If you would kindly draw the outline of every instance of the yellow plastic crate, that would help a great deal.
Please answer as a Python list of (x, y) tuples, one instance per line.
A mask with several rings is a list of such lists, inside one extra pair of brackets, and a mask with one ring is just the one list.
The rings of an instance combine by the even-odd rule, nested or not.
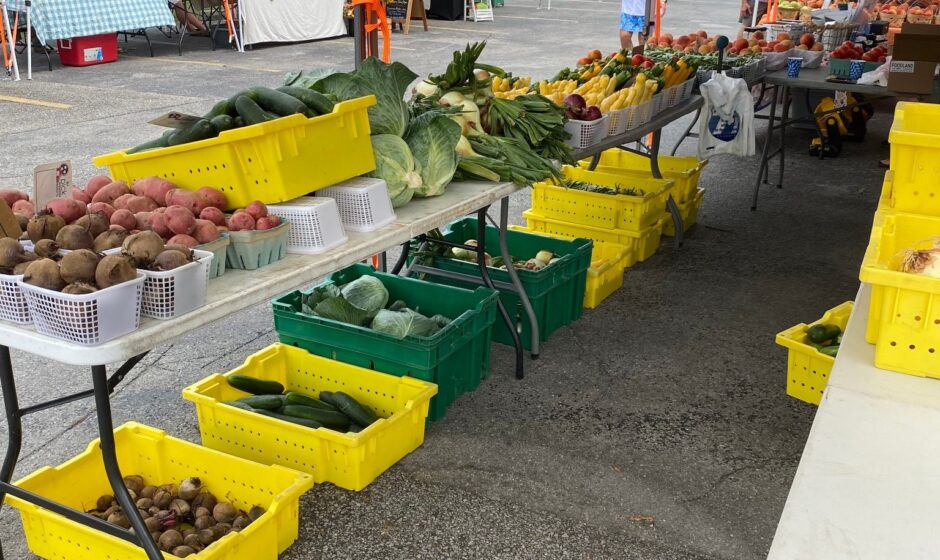
[[(698, 189), (695, 199), (691, 202), (681, 203), (678, 204), (680, 214), (683, 220), (683, 231), (686, 231), (697, 223), (697, 219), (703, 200), (705, 189)], [(675, 225), (673, 221), (672, 215), (666, 211), (663, 229), (663, 235), (670, 236), (675, 236)]]
[(626, 261), (625, 267), (633, 266), (637, 262), (643, 262), (656, 253), (660, 245), (663, 223), (662, 215), (659, 222), (638, 232), (613, 228), (601, 228), (547, 218), (530, 209), (523, 212), (523, 216), (526, 220), (529, 229), (534, 232), (565, 238), (589, 238), (596, 242), (606, 242), (620, 244), (628, 251), (629, 255)]
[[(393, 376), (331, 360), (292, 346), (276, 343), (248, 357), (243, 365), (224, 375), (214, 374), (183, 390), (183, 398), (195, 403), (203, 445), (265, 464), (277, 464), (311, 474), (316, 482), (330, 482), (345, 489), (356, 491), (363, 489), (379, 475), (423, 443), (430, 399), (437, 393), (437, 385), (408, 377)], [(316, 397), (321, 391), (343, 391), (370, 408), (382, 418), (358, 433), (346, 434), (324, 428), (312, 429), (223, 404), (222, 401), (234, 400), (248, 395), (229, 386), (225, 378), (233, 373), (279, 382), (288, 390)]]
[(96, 157), (92, 160), (97, 167), (108, 166), (113, 179), (125, 181), (129, 185), (135, 180), (149, 176), (162, 177), (182, 188), (194, 190), (207, 185), (218, 188), (225, 194), (229, 209), (243, 207), (255, 199), (269, 204), (283, 202), (373, 170), (375, 165), (370, 136), (367, 108), (376, 103), (372, 95), (335, 104), (333, 113), (310, 118), (297, 114), (258, 124), (221, 132), (217, 137), (186, 144), (131, 154), (121, 151)]
[(893, 209), (897, 211), (934, 215), (940, 215), (940, 182), (936, 181), (940, 173), (940, 106), (933, 104), (902, 102), (897, 104), (893, 124), (889, 135), (890, 147), (890, 169), (894, 172)]
[(562, 172), (566, 178), (609, 187), (635, 187), (644, 191), (645, 195), (637, 196), (601, 194), (562, 187), (550, 182), (540, 182), (533, 184), (531, 198), (533, 211), (547, 218), (603, 228), (615, 228), (633, 231), (640, 231), (655, 224), (665, 210), (669, 194), (673, 184), (671, 180), (655, 179), (648, 177), (627, 177), (623, 175), (593, 172), (570, 166), (562, 166)]
[(877, 209), (878, 212), (893, 211), (894, 200), (893, 199), (894, 177), (894, 172), (890, 170), (886, 171)]
[(869, 245), (862, 263), (860, 280), (872, 285), (866, 340), (876, 345), (875, 365), (880, 368), (920, 376), (940, 378), (940, 279), (898, 271), (903, 251), (910, 249), (923, 249), (931, 247), (940, 232), (940, 218), (913, 214), (878, 212), (876, 216)]
[[(274, 560), (298, 538), (299, 497), (314, 485), (312, 476), (282, 467), (260, 464), (215, 451), (169, 436), (165, 432), (136, 423), (126, 423), (115, 430), (116, 453), (122, 475), (139, 474), (150, 484), (177, 483), (190, 476), (198, 476), (209, 490), (245, 511), (258, 504), (267, 511), (244, 531), (231, 533), (190, 558), (201, 560)], [(83, 526), (33, 504), (8, 495), (5, 500), (20, 512), (28, 545), (33, 553), (43, 558), (63, 560), (146, 560), (146, 553), (135, 545), (97, 530)], [(107, 479), (102, 460), (99, 440), (94, 440), (83, 453), (56, 467), (44, 467), (18, 481), (16, 485), (52, 500), (82, 511), (92, 507), (100, 495), (113, 493)]]
[[(707, 160), (701, 161), (694, 157), (659, 156), (658, 163), (663, 178), (674, 180), (673, 195), (677, 203), (682, 204), (694, 199), (696, 194), (702, 169), (707, 164)], [(639, 174), (651, 178), (650, 159), (644, 156), (616, 148), (603, 151), (595, 171), (606, 173)], [(586, 169), (590, 166), (591, 158), (579, 161), (579, 166)]]
[(802, 323), (776, 334), (776, 343), (788, 349), (787, 386), (787, 395), (818, 406), (828, 382), (835, 358), (821, 353), (808, 343), (806, 332), (810, 326), (818, 324), (836, 324), (844, 331), (855, 303), (848, 301), (826, 312), (821, 319), (808, 325)]

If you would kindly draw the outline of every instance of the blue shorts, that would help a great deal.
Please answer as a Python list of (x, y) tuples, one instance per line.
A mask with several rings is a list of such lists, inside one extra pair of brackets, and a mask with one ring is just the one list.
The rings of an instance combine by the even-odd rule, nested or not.
[(645, 16), (641, 15), (632, 15), (621, 13), (620, 20), (620, 30), (628, 32), (632, 32), (641, 33), (645, 31)]

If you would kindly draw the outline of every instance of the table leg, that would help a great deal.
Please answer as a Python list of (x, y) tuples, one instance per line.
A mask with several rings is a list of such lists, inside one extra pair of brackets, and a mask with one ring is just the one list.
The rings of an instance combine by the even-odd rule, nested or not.
[(401, 245), (401, 252), (398, 259), (390, 272), (391, 274), (398, 275), (401, 271), (406, 263), (409, 255), (411, 242), (407, 241)]
[(136, 506), (123, 482), (123, 478), (116, 459), (114, 435), (109, 396), (110, 389), (105, 365), (92, 366), (92, 375), (102, 458), (107, 476), (113, 490), (115, 498), (130, 522), (141, 545), (145, 551), (149, 560), (163, 560), (162, 554), (153, 540)]
[[(8, 427), (8, 437), (7, 450), (0, 471), (0, 480), (6, 483), (10, 483), (21, 450), (22, 440), (22, 425), (9, 348), (5, 346), (0, 346), (0, 386), (2, 386), (2, 393), (6, 418)], [(4, 558), (2, 546), (0, 542), (0, 560)], [(0, 492), (0, 505), (3, 501), (4, 494)]]
[(702, 109), (700, 108), (695, 112), (691, 122), (686, 129), (672, 149), (670, 153), (671, 156), (675, 156), (678, 149), (685, 139), (689, 137), (693, 129), (697, 123), (700, 117)]
[[(680, 248), (683, 244), (684, 232), (684, 226), (680, 211), (671, 193), (667, 201), (667, 207), (672, 217), (674, 223), (675, 231), (674, 245), (676, 249)], [(651, 173), (654, 178), (661, 179), (662, 175), (658, 161), (661, 139), (661, 128), (652, 133), (652, 141), (649, 150)]]
[(769, 165), (769, 158), (768, 156), (773, 137), (773, 133), (775, 126), (776, 109), (779, 96), (779, 87), (774, 85), (772, 100), (770, 106), (770, 112), (768, 122), (767, 135), (762, 149), (760, 166), (755, 183), (751, 211), (757, 210), (757, 200), (761, 183), (764, 179), (765, 172)]
[[(477, 211), (477, 259), (482, 281), (489, 289), (497, 290), (489, 275), (485, 261), (486, 218), (488, 206)], [(512, 337), (516, 355), (516, 377), (521, 380), (524, 376), (524, 350), (514, 321), (499, 298), (497, 298), (497, 307)], [(519, 298), (525, 298), (525, 292), (519, 292)], [(513, 265), (510, 259), (507, 269)], [(537, 324), (531, 326), (537, 330)]]
[[(530, 356), (537, 360), (540, 352), (540, 331), (537, 317), (525, 291), (520, 281), (515, 267), (507, 265), (506, 269), (531, 325), (531, 339)], [(500, 208), (500, 221), (498, 226), (499, 232), (501, 254), (505, 263), (512, 263), (512, 256), (508, 249), (506, 234), (508, 227), (509, 201), (508, 197), (504, 197), (501, 201)]]
[(781, 124), (780, 142), (779, 149), (779, 163), (777, 188), (782, 188), (783, 184), (783, 178), (785, 162), (785, 141), (787, 121), (789, 116), (789, 108), (791, 101), (791, 92), (789, 86), (783, 86), (783, 101)]

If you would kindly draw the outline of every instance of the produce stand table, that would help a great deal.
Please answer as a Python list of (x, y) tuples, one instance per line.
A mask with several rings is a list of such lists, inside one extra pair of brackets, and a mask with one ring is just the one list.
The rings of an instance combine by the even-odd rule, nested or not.
[[(205, 305), (193, 312), (165, 321), (142, 318), (139, 329), (119, 338), (94, 347), (83, 346), (42, 335), (30, 328), (0, 322), (0, 382), (9, 432), (8, 445), (0, 472), (0, 500), (8, 493), (60, 514), (74, 521), (142, 546), (151, 560), (164, 558), (148, 536), (139, 540), (130, 532), (84, 513), (52, 502), (10, 484), (22, 444), (22, 416), (92, 396), (95, 400), (102, 453), (105, 469), (117, 500), (130, 519), (137, 535), (149, 535), (123, 483), (116, 459), (109, 396), (113, 389), (148, 352), (158, 346), (226, 316), (312, 282), (330, 273), (360, 261), (475, 211), (483, 224), (486, 208), (501, 200), (500, 231), (504, 258), (510, 259), (505, 248), (505, 234), (508, 218), (508, 196), (523, 187), (510, 183), (463, 182), (450, 184), (443, 196), (415, 200), (405, 208), (400, 208), (395, 223), (369, 233), (348, 232), (348, 241), (335, 249), (316, 255), (289, 254), (281, 260), (254, 271), (230, 270), (217, 279), (210, 281)], [(22, 408), (18, 401), (10, 355), (10, 347), (35, 354), (41, 347), (45, 357), (67, 364), (92, 367), (93, 388)], [(109, 378), (105, 364), (124, 362)], [(517, 375), (521, 374), (522, 347), (517, 344)], [(480, 268), (484, 280), (489, 280), (484, 267)], [(521, 285), (516, 282), (518, 291), (525, 297)]]
[[(791, 89), (832, 92), (841, 91), (867, 96), (866, 102), (874, 98), (905, 97), (919, 97), (915, 94), (897, 93), (880, 86), (826, 82), (829, 73), (826, 67), (816, 69), (802, 69), (798, 78), (788, 78), (785, 69), (766, 74), (765, 83), (773, 92), (768, 121), (767, 135), (762, 150), (758, 175), (756, 179), (751, 210), (756, 210), (759, 188), (762, 183), (768, 184), (770, 159), (779, 156), (779, 165), (777, 187), (782, 189), (785, 158), (785, 140), (787, 127), (799, 122), (809, 122), (815, 125), (819, 134), (817, 118), (862, 104), (861, 102), (844, 106), (830, 111), (816, 112), (814, 107), (807, 106), (807, 116), (789, 118), (789, 107), (792, 102)], [(780, 138), (778, 148), (771, 152), (770, 148), (775, 132), (780, 129)], [(940, 96), (940, 83), (938, 83), (931, 98), (936, 99)], [(782, 103), (782, 113), (778, 120), (776, 113), (778, 103)]]
[(874, 366), (874, 346), (867, 343), (865, 337), (871, 287), (862, 285), (791, 488), (769, 554), (769, 560), (819, 559), (840, 560), (934, 559), (940, 549), (940, 533), (936, 529), (937, 497), (940, 493), (940, 439), (940, 381), (881, 370)]
[[(662, 179), (658, 161), (662, 129), (673, 122), (686, 115), (695, 112), (700, 111), (704, 103), (703, 98), (699, 95), (693, 95), (687, 100), (657, 114), (646, 124), (615, 136), (608, 137), (596, 145), (581, 149), (572, 150), (572, 157), (576, 162), (588, 157), (593, 158), (588, 170), (595, 170), (600, 160), (601, 153), (608, 149), (617, 148), (644, 156), (649, 158), (652, 176), (657, 179)], [(678, 207), (671, 194), (667, 204), (675, 226), (675, 247), (682, 245), (684, 229)], [(652, 133), (652, 140), (647, 150), (641, 151), (626, 146), (633, 142), (638, 142)]]

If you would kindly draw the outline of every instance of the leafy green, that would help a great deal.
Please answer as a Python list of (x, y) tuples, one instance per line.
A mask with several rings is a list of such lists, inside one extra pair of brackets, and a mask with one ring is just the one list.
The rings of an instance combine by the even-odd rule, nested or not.
[(372, 94), (376, 96), (377, 103), (368, 109), (371, 134), (391, 134), (401, 137), (405, 132), (408, 124), (409, 112), (403, 97), (408, 87), (418, 76), (398, 61), (387, 65), (372, 56), (364, 61), (359, 69), (349, 73), (333, 73), (322, 78), (307, 86), (324, 93), (332, 93), (341, 101)]
[(371, 136), (376, 166), (376, 169), (368, 174), (369, 176), (384, 179), (394, 207), (399, 207), (409, 202), (414, 195), (416, 190), (422, 186), (422, 178), (416, 169), (416, 163), (408, 144), (400, 137), (388, 134)]
[(316, 82), (330, 75), (340, 73), (340, 70), (333, 68), (317, 68), (315, 69), (302, 71), (290, 72), (286, 74), (283, 81), (283, 85), (307, 88), (311, 88)]
[(351, 324), (365, 326), (374, 314), (353, 305), (344, 298), (339, 287), (334, 284), (328, 284), (316, 288), (309, 294), (303, 297), (301, 311), (304, 313)]
[(454, 150), (461, 135), (460, 125), (444, 115), (428, 112), (417, 118), (409, 127), (405, 140), (411, 149), (421, 176), (422, 184), (415, 192), (415, 196), (424, 197), (441, 195), (453, 176), (457, 166), (458, 156)]
[(428, 337), (434, 335), (441, 328), (437, 322), (407, 308), (398, 311), (380, 310), (372, 323), (372, 329), (400, 339), (410, 336)]
[(381, 280), (373, 276), (361, 276), (361, 277), (345, 285), (342, 289), (342, 297), (349, 303), (355, 307), (365, 311), (370, 317), (374, 317), (377, 312), (384, 308), (389, 298), (389, 294)]

